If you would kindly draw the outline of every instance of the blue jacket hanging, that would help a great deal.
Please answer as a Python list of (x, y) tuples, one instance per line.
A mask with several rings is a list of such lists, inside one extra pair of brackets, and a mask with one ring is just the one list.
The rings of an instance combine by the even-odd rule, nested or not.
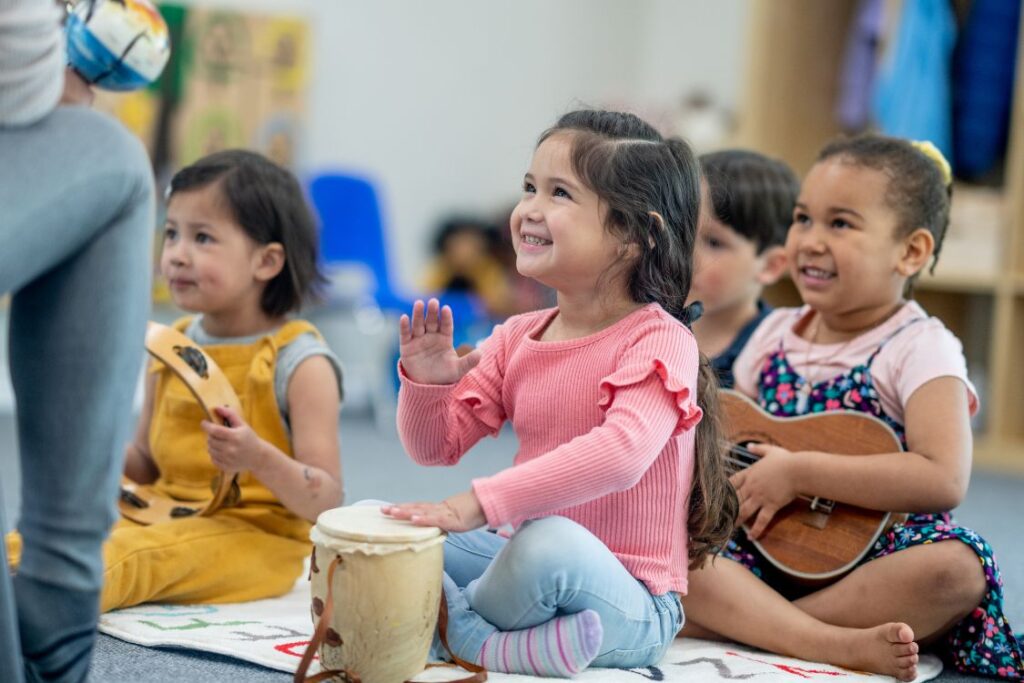
[(947, 157), (952, 153), (952, 98), (950, 78), (952, 54), (956, 38), (956, 20), (948, 0), (910, 0), (904, 2), (894, 43), (880, 66), (874, 97), (874, 116), (881, 130), (887, 134), (900, 137), (931, 140)]
[(959, 175), (970, 178), (985, 174), (1002, 156), (1007, 142), (1012, 103), (1021, 4), (1021, 0), (974, 0), (954, 57), (954, 122), (954, 167)]

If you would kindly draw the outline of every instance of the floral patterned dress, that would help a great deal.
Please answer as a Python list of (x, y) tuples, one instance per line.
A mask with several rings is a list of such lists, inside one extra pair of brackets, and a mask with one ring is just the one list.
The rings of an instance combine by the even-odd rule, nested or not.
[[(1015, 637), (1003, 613), (1002, 581), (991, 546), (975, 532), (958, 524), (948, 512), (936, 514), (912, 514), (904, 523), (895, 525), (877, 540), (862, 562), (867, 562), (913, 546), (955, 539), (967, 544), (977, 553), (985, 573), (987, 590), (982, 602), (974, 611), (951, 628), (938, 652), (947, 662), (961, 672), (1024, 681), (1024, 634)], [(878, 417), (891, 426), (906, 448), (905, 428), (884, 413), (870, 371), (872, 362), (886, 342), (916, 320), (909, 322), (880, 344), (865, 363), (831, 379), (811, 384), (793, 369), (782, 346), (766, 359), (760, 374), (758, 400), (763, 409), (777, 417), (798, 416), (834, 410), (856, 410)], [(740, 530), (722, 554), (744, 565), (759, 577), (764, 578), (768, 563)]]

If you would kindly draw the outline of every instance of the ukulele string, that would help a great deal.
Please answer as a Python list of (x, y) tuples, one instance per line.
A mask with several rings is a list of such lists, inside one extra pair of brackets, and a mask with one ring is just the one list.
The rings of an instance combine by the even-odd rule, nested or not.
[[(721, 444), (725, 449), (727, 455), (726, 459), (739, 464), (751, 465), (758, 461), (761, 457), (746, 448), (742, 446), (726, 443)], [(739, 456), (730, 458), (728, 456)]]
[[(757, 462), (761, 458), (743, 446), (724, 443), (722, 445), (726, 447), (726, 455), (723, 460), (728, 464), (735, 466), (734, 472), (745, 469)], [(796, 498), (802, 500), (809, 502), (814, 502), (814, 498), (799, 493)], [(735, 455), (741, 457), (730, 457)]]

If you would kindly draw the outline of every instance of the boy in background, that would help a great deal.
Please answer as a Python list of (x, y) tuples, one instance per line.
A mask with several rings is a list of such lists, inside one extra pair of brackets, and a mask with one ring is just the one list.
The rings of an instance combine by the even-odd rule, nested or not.
[(771, 308), (761, 300), (761, 289), (776, 282), (786, 271), (786, 256), (783, 248), (799, 189), (797, 177), (786, 163), (749, 150), (732, 149), (702, 155), (700, 161), (703, 175), (701, 212), (695, 254), (695, 270), (689, 300), (703, 302), (704, 314), (692, 327), (699, 347), (709, 358), (723, 388), (733, 387), (732, 364), (757, 326)]

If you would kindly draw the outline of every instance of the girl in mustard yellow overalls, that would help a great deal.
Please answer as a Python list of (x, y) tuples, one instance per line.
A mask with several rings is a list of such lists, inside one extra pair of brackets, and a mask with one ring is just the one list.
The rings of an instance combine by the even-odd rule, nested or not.
[(147, 602), (235, 602), (270, 597), (289, 591), (309, 553), (309, 520), (343, 502), (337, 421), (341, 397), (341, 367), (312, 324), (286, 317), (300, 306), (321, 279), (316, 264), (316, 232), (299, 186), (290, 172), (251, 152), (228, 151), (213, 154), (180, 171), (171, 181), (160, 268), (176, 306), (199, 315), (179, 321), (175, 326), (203, 347), (224, 372), (240, 398), (242, 413), (216, 408), (225, 424), (210, 423), (184, 384), (159, 362), (153, 362), (147, 375), (145, 401), (135, 437), (127, 448), (124, 473), (131, 479), (182, 500), (206, 500), (216, 468), (240, 472), (241, 503), (220, 510), (210, 517), (180, 519), (144, 527), (124, 519), (117, 522), (105, 547), (101, 611)]

